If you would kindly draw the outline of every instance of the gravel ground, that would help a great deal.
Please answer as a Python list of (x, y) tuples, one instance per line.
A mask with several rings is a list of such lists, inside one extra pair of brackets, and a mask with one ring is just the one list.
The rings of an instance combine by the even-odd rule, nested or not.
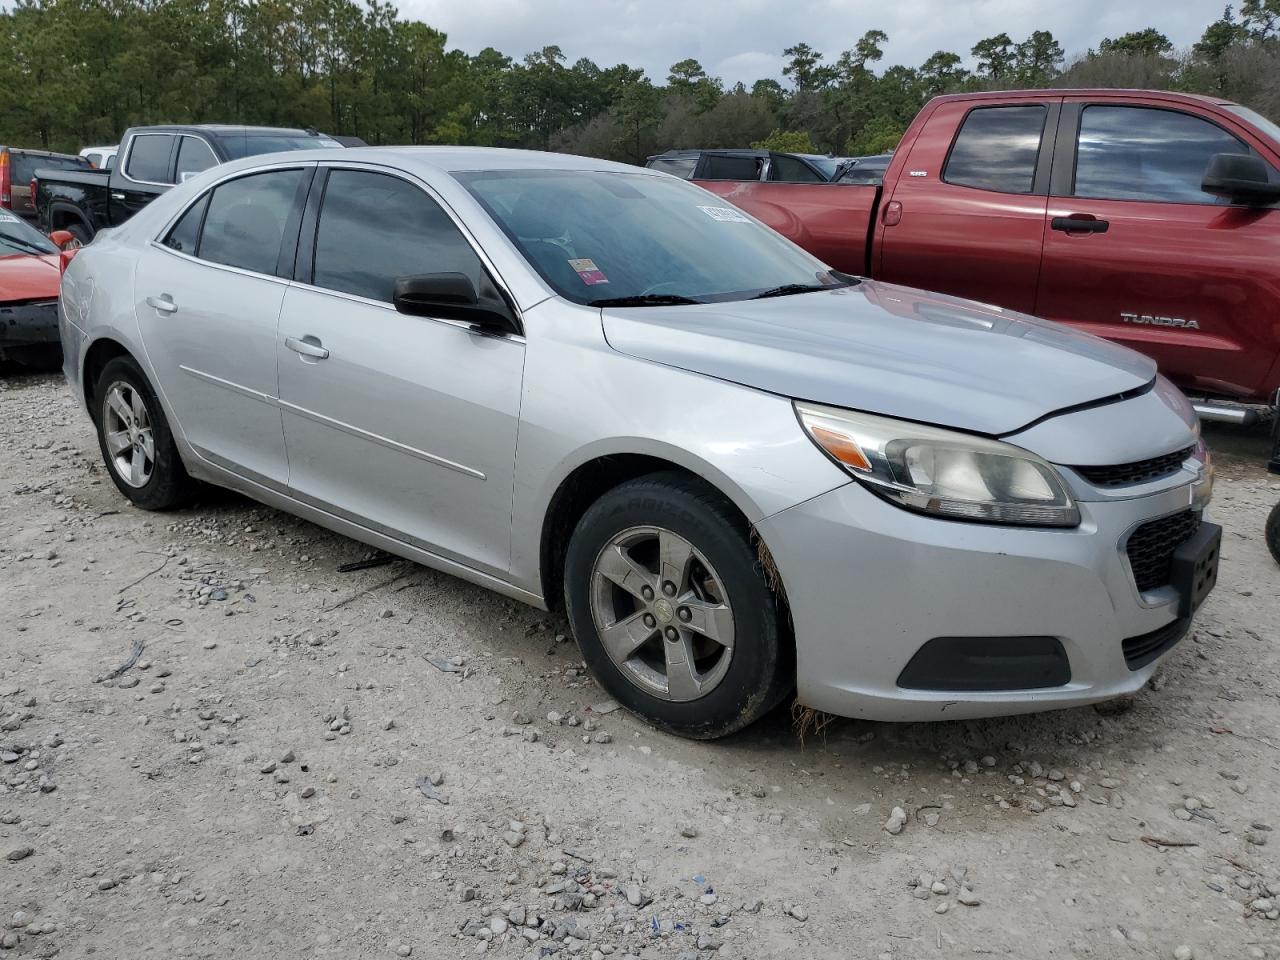
[(339, 574), (337, 564), (369, 556), (366, 547), (230, 494), (211, 491), (197, 508), (160, 516), (131, 509), (103, 473), (90, 425), (56, 376), (0, 380), (0, 940), (7, 956), (206, 957), (463, 957), (822, 958), (1041, 957), (1280, 958), (1280, 729), (1280, 571), (1267, 555), (1260, 530), (1280, 487), (1259, 468), (1260, 439), (1225, 434), (1214, 517), (1226, 526), (1220, 584), (1193, 633), (1128, 710), (1077, 710), (999, 721), (893, 726), (838, 720), (800, 743), (785, 709), (731, 740), (697, 745), (660, 734), (610, 704), (586, 674), (563, 621), (406, 562)]

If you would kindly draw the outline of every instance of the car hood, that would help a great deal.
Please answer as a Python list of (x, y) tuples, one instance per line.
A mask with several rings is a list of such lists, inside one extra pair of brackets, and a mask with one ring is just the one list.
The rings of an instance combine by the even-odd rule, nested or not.
[(0, 303), (42, 299), (56, 299), (59, 293), (60, 273), (59, 258), (57, 254), (42, 255), (26, 254), (0, 255)]
[(612, 349), (628, 355), (798, 399), (993, 435), (1008, 434), (1056, 411), (1109, 398), (1148, 385), (1157, 374), (1154, 362), (1135, 352), (1051, 322), (965, 300), (874, 281), (865, 281), (852, 287), (762, 300), (673, 307), (607, 308), (601, 312), (605, 336)]

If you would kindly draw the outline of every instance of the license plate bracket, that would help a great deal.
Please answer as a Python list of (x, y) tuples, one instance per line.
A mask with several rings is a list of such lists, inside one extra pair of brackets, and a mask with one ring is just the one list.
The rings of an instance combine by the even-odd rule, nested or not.
[(1222, 528), (1217, 524), (1202, 522), (1195, 534), (1176, 549), (1172, 562), (1172, 582), (1180, 596), (1179, 616), (1188, 617), (1195, 613), (1216, 584), (1220, 555)]

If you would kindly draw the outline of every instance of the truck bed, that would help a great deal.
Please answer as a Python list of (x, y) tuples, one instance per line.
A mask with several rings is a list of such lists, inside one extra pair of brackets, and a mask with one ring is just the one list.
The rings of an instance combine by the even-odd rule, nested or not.
[(871, 184), (789, 183), (750, 181), (698, 181), (693, 182), (739, 207), (838, 270), (857, 275), (870, 275), (869, 238), (881, 194), (881, 186)]
[(37, 167), (34, 172), (35, 180), (42, 181), (83, 185), (91, 188), (95, 187), (104, 188), (108, 186), (110, 171), (101, 169), (72, 170), (48, 167), (44, 168)]

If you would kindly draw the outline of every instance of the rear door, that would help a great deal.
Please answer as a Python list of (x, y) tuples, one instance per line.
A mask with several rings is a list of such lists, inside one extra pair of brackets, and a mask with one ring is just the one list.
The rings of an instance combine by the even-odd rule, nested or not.
[(293, 265), (303, 201), (314, 166), (297, 164), (225, 180), (190, 204), (169, 230), (142, 249), (134, 278), (135, 307), (145, 347), (162, 393), (187, 440), (202, 458), (269, 488), (284, 492), (289, 474), (279, 407), (275, 347), (279, 314)]
[[(1247, 139), (1249, 134), (1225, 118), (1197, 115), (1168, 102), (1069, 97), (1063, 109), (1045, 227), (1044, 259), (1035, 313), (1123, 343), (1151, 356), (1185, 390), (1231, 396), (1258, 396), (1279, 348), (1280, 293), (1275, 278), (1280, 245), (1280, 210), (1233, 206), (1199, 189), (1210, 158), (1219, 153), (1260, 153)], [(1266, 155), (1274, 180), (1280, 177)]]
[(173, 163), (179, 137), (171, 133), (143, 133), (133, 136), (126, 148), (127, 152), (118, 171), (114, 171), (110, 179), (109, 216), (111, 224), (121, 224), (173, 185)]
[(1028, 312), (1034, 307), (1039, 274), (1052, 145), (1061, 98), (1050, 97), (995, 104), (977, 100), (945, 102), (931, 115), (914, 143), (882, 212), (883, 229), (876, 275), (886, 280)]

